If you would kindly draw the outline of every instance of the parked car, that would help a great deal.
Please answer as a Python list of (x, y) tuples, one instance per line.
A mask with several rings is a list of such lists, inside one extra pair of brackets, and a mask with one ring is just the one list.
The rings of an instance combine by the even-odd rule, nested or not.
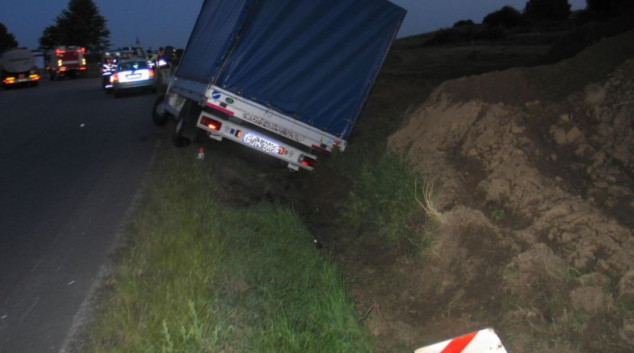
[(128, 91), (143, 90), (155, 92), (156, 88), (155, 71), (150, 66), (147, 60), (143, 59), (130, 59), (120, 61), (117, 65), (115, 72), (111, 75), (112, 89), (115, 97), (120, 97), (123, 91)]

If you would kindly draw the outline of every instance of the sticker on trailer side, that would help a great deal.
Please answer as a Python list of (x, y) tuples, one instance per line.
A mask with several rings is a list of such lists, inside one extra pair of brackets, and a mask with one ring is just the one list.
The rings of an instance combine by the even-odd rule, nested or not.
[(246, 112), (242, 112), (242, 117), (244, 120), (261, 127), (288, 138), (298, 142), (301, 142), (305, 140), (304, 136), (296, 133), (279, 125), (264, 119), (260, 117)]

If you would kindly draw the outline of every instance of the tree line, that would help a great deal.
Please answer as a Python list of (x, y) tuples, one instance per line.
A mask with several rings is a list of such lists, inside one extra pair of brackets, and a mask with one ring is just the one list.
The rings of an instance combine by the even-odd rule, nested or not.
[[(40, 49), (49, 49), (59, 45), (75, 45), (85, 47), (90, 51), (97, 52), (106, 50), (110, 45), (110, 32), (107, 26), (107, 20), (99, 14), (99, 10), (92, 0), (70, 0), (67, 9), (62, 10), (61, 14), (56, 17), (53, 24), (45, 28), (39, 40)], [(509, 28), (525, 26), (535, 22), (562, 21), (567, 20), (571, 13), (571, 6), (568, 0), (528, 0), (523, 11), (507, 6), (489, 14), (483, 19), (482, 23), (492, 27), (499, 26)], [(598, 19), (599, 20), (614, 16), (627, 9), (633, 8), (634, 0), (586, 0), (587, 5), (580, 17), (586, 20)], [(0, 22), (0, 52), (18, 46), (18, 42), (13, 34), (9, 32), (5, 25)], [(453, 27), (457, 27), (474, 24), (473, 20), (462, 20), (455, 23)]]
[[(74, 45), (84, 47), (89, 51), (96, 52), (100, 52), (106, 50), (110, 45), (110, 32), (107, 26), (107, 20), (100, 13), (98, 8), (92, 0), (70, 0), (68, 4), (68, 8), (64, 9), (55, 19), (53, 24), (46, 27), (43, 32), (39, 40), (40, 49), (50, 49), (62, 45)], [(10, 33), (4, 24), (0, 23), (0, 52), (11, 48), (18, 47), (19, 44), (14, 35)]]
[[(542, 23), (567, 21), (571, 15), (571, 6), (568, 0), (528, 0), (523, 11), (521, 11), (510, 6), (506, 6), (485, 16), (482, 23), (492, 27), (499, 26), (507, 28), (522, 27), (537, 23)], [(633, 7), (634, 0), (586, 0), (586, 7), (577, 17), (584, 22), (595, 20), (603, 20), (615, 16), (628, 9)], [(455, 22), (454, 27), (459, 27), (469, 23), (468, 20)]]

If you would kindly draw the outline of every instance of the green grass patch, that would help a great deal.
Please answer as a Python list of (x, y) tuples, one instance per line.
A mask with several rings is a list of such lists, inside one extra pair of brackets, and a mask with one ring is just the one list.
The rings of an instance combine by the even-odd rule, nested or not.
[(404, 159), (393, 153), (385, 152), (377, 163), (366, 163), (361, 166), (359, 176), (355, 179), (347, 201), (343, 208), (342, 220), (347, 226), (364, 231), (375, 232), (390, 245), (402, 243), (412, 243), (421, 248), (428, 246), (428, 241), (424, 234), (423, 226), (425, 214), (420, 202), (425, 202), (425, 187), (424, 182)]
[(145, 186), (145, 196), (127, 232), (126, 242), (119, 251), (115, 270), (102, 294), (102, 306), (97, 315), (90, 336), (89, 352), (372, 352), (372, 342), (369, 333), (359, 324), (354, 302), (337, 267), (313, 247), (311, 237), (293, 210), (275, 205), (263, 204), (250, 209), (237, 209), (218, 204), (212, 199), (217, 187), (210, 176), (213, 172), (209, 163), (195, 160), (190, 150), (178, 151), (166, 146), (161, 152)]

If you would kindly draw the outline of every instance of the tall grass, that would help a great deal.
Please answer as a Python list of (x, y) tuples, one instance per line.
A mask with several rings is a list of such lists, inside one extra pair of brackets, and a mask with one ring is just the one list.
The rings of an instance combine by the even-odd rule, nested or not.
[(345, 283), (337, 267), (315, 250), (310, 236), (292, 209), (262, 203), (250, 209), (236, 209), (215, 203), (212, 197), (217, 187), (209, 176), (213, 171), (207, 162), (201, 162), (167, 147), (159, 158), (146, 183), (144, 200), (127, 232), (127, 240), (118, 252), (116, 268), (102, 295), (104, 304), (97, 315), (90, 338), (89, 352), (371, 352), (372, 343), (369, 335), (357, 321), (354, 302), (347, 292)]
[(429, 190), (424, 181), (401, 156), (386, 151), (376, 163), (365, 162), (360, 169), (359, 177), (355, 179), (347, 201), (343, 206), (343, 213), (342, 220), (346, 226), (364, 231), (374, 232), (384, 239), (388, 245), (411, 243), (420, 249), (428, 246), (429, 241), (424, 232), (425, 214), (431, 200)]

